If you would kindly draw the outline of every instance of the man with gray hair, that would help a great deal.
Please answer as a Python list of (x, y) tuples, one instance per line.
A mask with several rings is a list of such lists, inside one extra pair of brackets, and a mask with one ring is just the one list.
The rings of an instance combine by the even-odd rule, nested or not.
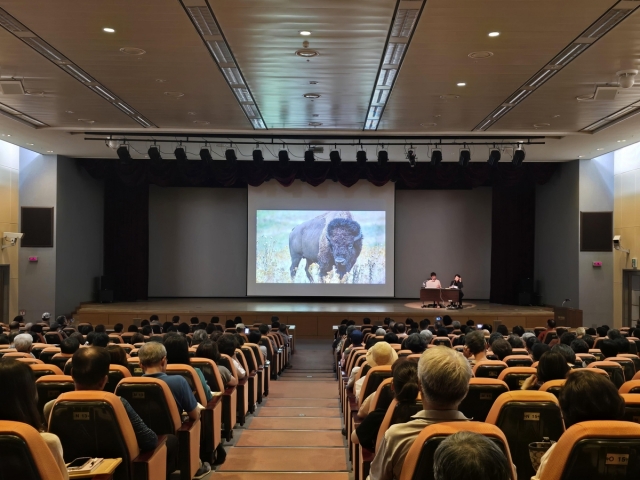
[(510, 480), (512, 472), (511, 467), (505, 455), (495, 442), (484, 436), (476, 433), (463, 431), (454, 434), (446, 438), (437, 448), (434, 455), (434, 480), (464, 480), (468, 479), (479, 480)]
[(386, 480), (399, 479), (405, 458), (415, 439), (426, 426), (436, 423), (469, 420), (457, 408), (466, 396), (472, 372), (469, 363), (458, 351), (442, 346), (438, 346), (426, 350), (420, 359), (418, 365), (418, 378), (422, 393), (423, 410), (411, 417), (409, 422), (391, 426), (386, 432), (370, 468), (370, 480)]
[(14, 339), (14, 347), (17, 352), (26, 353), (33, 355), (31, 353), (33, 341), (33, 337), (30, 334), (25, 333), (17, 335)]
[(194, 332), (192, 340), (192, 346), (198, 345), (199, 344), (208, 339), (207, 331), (203, 329), (199, 329)]
[(425, 340), (428, 346), (430, 344), (433, 338), (433, 335), (431, 331), (427, 329), (420, 331), (420, 335), (425, 338)]

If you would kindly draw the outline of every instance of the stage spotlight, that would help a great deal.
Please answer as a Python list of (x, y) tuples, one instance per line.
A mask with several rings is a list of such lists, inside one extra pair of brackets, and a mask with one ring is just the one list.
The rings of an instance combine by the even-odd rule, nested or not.
[(281, 165), (283, 166), (287, 166), (289, 162), (289, 158), (288, 151), (286, 150), (280, 150), (278, 154), (278, 158)]
[(501, 158), (501, 154), (499, 149), (494, 148), (490, 150), (489, 158), (488, 161), (489, 165), (493, 167), (497, 165)]
[(526, 156), (525, 151), (521, 149), (517, 149), (514, 153), (512, 161), (512, 164), (517, 167), (521, 166), (524, 161)]
[(471, 159), (470, 150), (468, 149), (462, 149), (461, 151), (460, 149), (459, 160), (459, 165), (465, 167), (468, 165)]
[(357, 162), (360, 166), (364, 166), (365, 163), (366, 165), (367, 160), (367, 156), (366, 151), (362, 150), (358, 150), (360, 151), (357, 151), (356, 158)]
[(438, 166), (442, 161), (442, 151), (438, 149), (434, 149), (431, 154), (431, 162), (430, 162), (432, 166)]
[(382, 166), (387, 164), (389, 159), (388, 156), (388, 152), (385, 150), (380, 150), (378, 153), (378, 163), (381, 167)]
[(148, 155), (151, 160), (156, 161), (161, 161), (162, 159), (160, 151), (160, 148), (156, 145), (152, 145), (148, 150)]
[(210, 152), (208, 148), (203, 147), (200, 151), (199, 154), (202, 161), (208, 162), (212, 162), (214, 160), (213, 159)]
[(225, 157), (228, 162), (235, 162), (237, 159), (235, 149), (230, 148), (225, 151)]
[(176, 160), (181, 161), (187, 161), (187, 155), (185, 150), (183, 146), (179, 146), (174, 150), (174, 154), (176, 158)]
[(304, 159), (305, 163), (310, 164), (312, 164), (315, 160), (315, 158), (313, 150), (310, 149), (304, 152)]
[(259, 149), (254, 149), (252, 154), (253, 160), (256, 164), (261, 164), (264, 162), (264, 158), (261, 150)]
[(408, 150), (407, 155), (406, 155), (411, 167), (415, 167), (417, 157), (416, 156), (413, 150)]
[(341, 162), (340, 152), (338, 150), (334, 150), (330, 152), (329, 157), (331, 162), (334, 166), (338, 166)]
[(120, 160), (125, 161), (131, 161), (132, 157), (130, 156), (129, 147), (128, 145), (124, 144), (117, 149), (117, 154)]

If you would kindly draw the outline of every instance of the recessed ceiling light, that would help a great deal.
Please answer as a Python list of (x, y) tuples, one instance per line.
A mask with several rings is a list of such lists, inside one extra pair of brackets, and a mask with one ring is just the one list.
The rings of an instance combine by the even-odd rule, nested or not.
[(300, 31), (299, 34), (303, 36), (307, 36), (311, 35), (311, 31), (310, 31), (302, 30), (304, 31)]
[(32, 143), (28, 143), (25, 145), (30, 146), (34, 146), (34, 144)]
[(456, 86), (462, 87), (466, 86), (466, 83), (464, 82), (460, 82), (456, 84), (458, 85)]
[(576, 97), (576, 100), (579, 101), (593, 101), (594, 99), (594, 94), (584, 94), (586, 95), (581, 95)]
[(51, 150), (48, 150), (47, 153), (55, 153)]
[(427, 123), (421, 123), (420, 125), (423, 127), (433, 127), (437, 126), (437, 123), (431, 122)]
[(196, 115), (196, 112), (190, 111), (186, 113), (189, 115), (194, 116)]
[(197, 120), (192, 122), (195, 124), (202, 125), (208, 125), (210, 123), (209, 121)]
[(124, 48), (120, 48), (120, 52), (124, 53), (128, 55), (133, 55), (137, 56), (142, 55), (146, 53), (146, 51), (142, 49), (134, 47), (122, 47)]
[(618, 140), (617, 143), (619, 143), (626, 142), (626, 140), (624, 139), (620, 140)]
[(307, 93), (303, 95), (303, 97), (311, 99), (315, 99), (320, 98), (321, 95), (316, 93)]
[(533, 125), (534, 127), (535, 128), (548, 127), (551, 125), (548, 123), (537, 123)]
[(78, 120), (79, 122), (90, 123), (96, 123), (96, 121), (95, 120), (91, 120), (87, 118), (79, 118)]
[(484, 59), (494, 56), (493, 52), (487, 51), (479, 51), (477, 52), (471, 52), (468, 56), (469, 58), (476, 59)]
[(309, 122), (309, 124), (307, 125), (316, 127), (318, 126), (322, 126), (322, 123), (320, 122)]
[(578, 155), (578, 158), (582, 158), (584, 156), (582, 155)]
[(44, 92), (43, 91), (31, 90), (25, 90), (25, 94), (31, 96), (43, 96), (44, 94)]
[(500, 32), (497, 32), (493, 31), (495, 32), (491, 32), (487, 35), (490, 37), (496, 37), (500, 35)]
[(460, 96), (459, 95), (451, 94), (444, 94), (439, 96), (439, 98), (445, 100), (455, 100), (460, 98)]
[(558, 118), (561, 116), (558, 114), (554, 115), (553, 114), (553, 118)]
[(306, 58), (318, 56), (319, 52), (315, 50), (309, 49), (300, 49), (295, 52), (296, 55), (302, 57)]
[(595, 150), (600, 151), (605, 150), (602, 148), (598, 148)]
[(159, 78), (155, 80), (156, 82), (161, 83), (165, 83), (166, 81), (166, 79)]
[(105, 27), (104, 29), (103, 27), (103, 31), (109, 33), (115, 33), (115, 29), (109, 27)]
[(164, 92), (164, 95), (176, 98), (179, 98), (184, 96), (184, 93), (180, 92)]
[(73, 114), (74, 112), (75, 111), (68, 110), (64, 112), (68, 114)]

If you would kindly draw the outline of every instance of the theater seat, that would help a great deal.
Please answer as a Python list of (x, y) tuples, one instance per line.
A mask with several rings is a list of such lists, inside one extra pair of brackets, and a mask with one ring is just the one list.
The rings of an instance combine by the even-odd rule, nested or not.
[(620, 388), (625, 381), (624, 373), (622, 368), (620, 364), (615, 362), (609, 361), (597, 361), (589, 364), (588, 368), (598, 368), (606, 371), (610, 378), (613, 382), (616, 388)]
[(190, 421), (183, 423), (174, 398), (167, 383), (161, 380), (149, 377), (126, 377), (118, 385), (116, 391), (117, 395), (126, 399), (148, 427), (159, 435), (165, 435), (172, 434), (177, 436), (179, 445), (179, 467), (181, 480), (188, 480), (192, 478), (199, 467), (200, 439), (202, 423), (199, 419), (194, 422)]
[(607, 361), (611, 361), (617, 363), (622, 367), (625, 381), (631, 380), (635, 375), (636, 371), (634, 362), (630, 358), (619, 356), (607, 358)]
[(62, 376), (63, 372), (59, 368), (54, 365), (48, 364), (31, 364), (29, 365), (33, 372), (36, 379), (46, 375), (58, 375)]
[(74, 355), (70, 354), (67, 354), (60, 353), (53, 355), (49, 363), (50, 363), (57, 366), (62, 370), (64, 371), (67, 363), (72, 357)]
[(507, 364), (508, 367), (530, 367), (533, 363), (532, 358), (527, 355), (509, 355), (502, 360)]
[(10, 480), (18, 479), (23, 480), (63, 480), (62, 474), (53, 455), (39, 432), (29, 425), (21, 422), (0, 421), (0, 478)]
[(56, 331), (52, 331), (54, 332), (48, 331), (50, 332), (45, 333), (44, 337), (45, 339), (47, 344), (53, 344), (58, 345), (62, 343), (63, 339), (62, 335), (58, 332)]
[(108, 381), (104, 388), (104, 391), (114, 393), (118, 384), (122, 379), (126, 378), (131, 377), (130, 371), (125, 367), (121, 365), (115, 364), (110, 364), (109, 369), (108, 377)]
[[(387, 409), (387, 412), (380, 426), (376, 442), (376, 451), (378, 450), (386, 432), (390, 427), (396, 424), (401, 420), (398, 416), (396, 409), (398, 402), (394, 398)], [(422, 400), (419, 395), (415, 403), (412, 407), (411, 414), (414, 415), (423, 410)]]
[(474, 420), (484, 422), (495, 401), (501, 394), (509, 391), (509, 388), (505, 382), (497, 379), (483, 378), (471, 378), (469, 384), (469, 389), (467, 395), (458, 408), (466, 417)]
[(364, 382), (362, 385), (358, 402), (358, 408), (360, 408), (364, 400), (371, 394), (376, 391), (382, 382), (384, 380), (391, 377), (391, 366), (378, 366), (370, 369), (366, 375)]
[(432, 345), (439, 346), (445, 346), (451, 348), (452, 344), (450, 338), (446, 337), (434, 337), (431, 342)]
[(40, 360), (32, 357), (18, 357), (14, 359), (22, 363), (31, 364), (43, 364), (45, 363)]
[(625, 402), (625, 411), (624, 420), (629, 422), (640, 423), (640, 393), (622, 393), (621, 395)]
[[(38, 394), (38, 408), (41, 415), (43, 415), (43, 409), (45, 404), (51, 400), (58, 398), (59, 395), (63, 393), (74, 391), (75, 387), (73, 379), (71, 376), (63, 375), (47, 375), (39, 378), (36, 382), (36, 386)], [(43, 419), (45, 426), (48, 422), (48, 419)]]
[(434, 455), (437, 448), (446, 437), (462, 431), (473, 432), (487, 437), (495, 442), (505, 455), (510, 464), (513, 464), (509, 444), (503, 432), (496, 426), (480, 422), (446, 422), (429, 425), (419, 434), (406, 455), (399, 480), (430, 480), (434, 479), (433, 467)]
[(234, 363), (229, 356), (225, 354), (220, 354), (220, 361), (221, 365), (225, 366), (238, 381), (236, 388), (237, 392), (237, 399), (236, 408), (237, 422), (243, 425), (248, 411), (248, 395), (249, 391), (248, 386), (248, 378), (240, 379)]
[(545, 382), (540, 388), (539, 391), (542, 391), (551, 393), (558, 398), (561, 390), (566, 382), (566, 379), (556, 379), (558, 380), (553, 380)]
[(33, 358), (29, 353), (23, 352), (11, 351), (6, 353), (1, 357), (4, 358), (10, 359), (25, 358)]
[(542, 480), (586, 479), (593, 480), (637, 480), (640, 476), (640, 425), (631, 422), (617, 421), (590, 421), (576, 424), (569, 428), (562, 436), (549, 456)]
[(499, 375), (498, 379), (504, 381), (508, 386), (510, 390), (520, 390), (523, 384), (526, 380), (537, 372), (535, 368), (529, 367), (521, 367), (510, 367), (503, 370)]
[(45, 363), (52, 363), (51, 361), (54, 355), (61, 353), (61, 351), (59, 347), (53, 347), (49, 346), (49, 347), (44, 348), (40, 353), (39, 357), (37, 357)]
[(587, 366), (592, 363), (596, 361), (597, 361), (597, 359), (594, 355), (590, 354), (576, 354), (576, 357), (584, 362)]
[(636, 372), (640, 371), (640, 358), (637, 354), (625, 353), (621, 353), (616, 356), (618, 357), (627, 358), (631, 360), (634, 364), (635, 372)]
[(640, 380), (632, 380), (624, 383), (619, 389), (619, 393), (640, 393)]
[(114, 473), (113, 480), (154, 480), (166, 478), (166, 436), (159, 437), (158, 445), (150, 452), (140, 453), (134, 431), (121, 400), (112, 393), (92, 391), (78, 391), (61, 394), (54, 404), (49, 421), (49, 431), (59, 437), (62, 444), (65, 462), (69, 462), (78, 457), (122, 458), (122, 462)]
[(491, 378), (498, 379), (499, 375), (504, 369), (508, 368), (505, 362), (495, 360), (487, 360), (476, 363), (476, 364), (473, 368), (473, 373), (475, 377), (480, 378)]
[(552, 440), (558, 440), (564, 431), (564, 426), (558, 400), (553, 394), (546, 392), (523, 390), (504, 393), (497, 399), (487, 417), (486, 422), (495, 425), (503, 431), (508, 441), (512, 456), (517, 469), (519, 480), (528, 480), (535, 472), (531, 464), (528, 447), (530, 443), (540, 441), (546, 436)]

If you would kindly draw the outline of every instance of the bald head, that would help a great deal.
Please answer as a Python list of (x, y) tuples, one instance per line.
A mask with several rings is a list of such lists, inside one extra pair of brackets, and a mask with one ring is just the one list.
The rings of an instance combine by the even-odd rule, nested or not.
[(76, 385), (76, 389), (85, 390), (102, 390), (106, 381), (108, 375), (110, 362), (110, 355), (106, 349), (101, 347), (89, 347), (79, 349), (73, 354), (72, 361), (72, 376)]

